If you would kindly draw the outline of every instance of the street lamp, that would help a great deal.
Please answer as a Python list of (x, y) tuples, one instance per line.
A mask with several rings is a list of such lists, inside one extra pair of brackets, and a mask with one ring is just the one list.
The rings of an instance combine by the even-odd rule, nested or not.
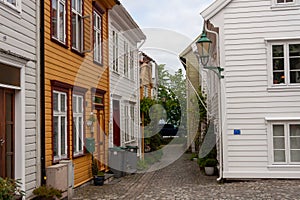
[(208, 69), (213, 71), (217, 74), (220, 79), (223, 78), (225, 77), (221, 75), (221, 72), (225, 70), (224, 69), (218, 66), (207, 66), (208, 63), (210, 59), (210, 50), (212, 41), (208, 38), (207, 37), (205, 31), (203, 31), (200, 38), (196, 42), (197, 49), (200, 59), (201, 64), (203, 65), (204, 69)]

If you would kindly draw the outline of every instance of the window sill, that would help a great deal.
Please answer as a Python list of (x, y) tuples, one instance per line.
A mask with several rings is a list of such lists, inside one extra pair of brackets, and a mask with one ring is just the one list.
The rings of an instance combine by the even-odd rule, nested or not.
[(81, 153), (79, 154), (74, 155), (73, 153), (73, 159), (81, 158), (82, 157), (86, 156), (86, 154), (84, 153)]
[(63, 157), (65, 158), (54, 158), (52, 164), (59, 164), (60, 161), (65, 160), (69, 160), (69, 158), (67, 157)]
[(124, 143), (125, 145), (128, 144), (135, 142), (136, 142), (135, 138), (134, 140), (125, 141)]
[(270, 92), (279, 92), (294, 91), (300, 91), (300, 85), (277, 85), (279, 86), (275, 85), (277, 86), (271, 86), (267, 88), (267, 91)]
[(277, 165), (273, 164), (275, 165), (268, 165), (268, 168), (271, 169), (277, 169), (292, 168), (300, 168), (300, 164), (293, 164), (287, 165), (289, 164), (283, 165), (284, 164)]
[(64, 43), (53, 37), (51, 37), (51, 41), (57, 44), (66, 49), (68, 49), (68, 46)]
[(76, 54), (82, 57), (86, 56), (85, 55), (85, 54), (73, 48), (71, 48), (71, 51)]
[(119, 76), (120, 76), (120, 73), (116, 71), (112, 70), (113, 73)]
[(93, 63), (99, 66), (103, 67), (103, 64), (97, 61), (93, 60)]
[(8, 3), (2, 2), (4, 3), (0, 3), (0, 7), (1, 7), (11, 14), (21, 19), (21, 8), (18, 8), (12, 5), (11, 5)]
[(296, 4), (290, 4), (286, 5), (273, 5), (271, 6), (271, 10), (277, 11), (280, 10), (291, 10), (300, 9), (300, 5)]

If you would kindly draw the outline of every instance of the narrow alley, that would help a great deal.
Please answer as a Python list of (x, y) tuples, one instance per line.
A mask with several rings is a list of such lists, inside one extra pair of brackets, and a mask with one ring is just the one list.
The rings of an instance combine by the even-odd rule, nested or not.
[(198, 164), (194, 161), (190, 160), (191, 155), (185, 153), (177, 160), (164, 168), (160, 169), (160, 165), (164, 165), (168, 162), (173, 159), (168, 152), (174, 152), (174, 159), (182, 149), (182, 146), (174, 144), (164, 149), (164, 155), (159, 163), (154, 164), (147, 172), (130, 175), (117, 179), (115, 179), (111, 182), (102, 186), (97, 186), (89, 185), (76, 189), (73, 198), (75, 200), (84, 200), (95, 199), (99, 200), (124, 199), (158, 199), (156, 200), (170, 199), (230, 199), (299, 199), (300, 180), (269, 180), (229, 182), (220, 184), (216, 182), (217, 176), (205, 176), (203, 172), (200, 172)]

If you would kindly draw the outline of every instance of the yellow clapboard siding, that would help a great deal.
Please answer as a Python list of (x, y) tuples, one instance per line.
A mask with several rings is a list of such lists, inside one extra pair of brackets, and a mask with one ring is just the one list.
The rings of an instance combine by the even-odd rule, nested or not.
[[(109, 75), (108, 70), (109, 70), (108, 33), (108, 16), (107, 12), (103, 14), (103, 37), (104, 41), (103, 48), (103, 66), (99, 66), (93, 62), (93, 52), (87, 53), (82, 57), (71, 51), (71, 35), (70, 10), (67, 11), (68, 16), (67, 39), (68, 48), (65, 48), (51, 41), (50, 30), (50, 1), (44, 1), (45, 9), (45, 61), (45, 123), (46, 139), (45, 137), (46, 147), (46, 166), (52, 165), (52, 103), (51, 80), (57, 80), (68, 84), (75, 85), (88, 89), (84, 100), (88, 102), (85, 112), (86, 118), (88, 117), (91, 109), (91, 93), (90, 89), (93, 87), (106, 91), (104, 99), (105, 105), (104, 114), (105, 112), (105, 130), (108, 131), (109, 123)], [(83, 183), (91, 179), (91, 154), (85, 156), (73, 159), (75, 170), (74, 179), (75, 177), (75, 185)], [(84, 43), (86, 48), (92, 47), (90, 35), (90, 24), (85, 24), (84, 29)], [(97, 1), (104, 10), (108, 11), (108, 8), (115, 4), (114, 0)], [(92, 15), (92, 0), (87, 0), (85, 3), (85, 15)], [(72, 129), (70, 121), (69, 124), (69, 134), (70, 140), (69, 142), (72, 146)], [(68, 113), (71, 119), (71, 93), (69, 93), (69, 111)], [(90, 136), (89, 128), (85, 127), (86, 131), (86, 136)], [(70, 146), (68, 149), (72, 159), (72, 150)]]

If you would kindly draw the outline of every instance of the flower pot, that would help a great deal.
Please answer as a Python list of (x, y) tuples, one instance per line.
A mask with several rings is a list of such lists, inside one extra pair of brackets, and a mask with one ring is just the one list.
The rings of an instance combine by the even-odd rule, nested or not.
[(102, 186), (104, 183), (105, 177), (103, 176), (94, 176), (94, 185), (97, 186)]
[(211, 176), (214, 174), (214, 167), (205, 167), (205, 171), (206, 175)]

